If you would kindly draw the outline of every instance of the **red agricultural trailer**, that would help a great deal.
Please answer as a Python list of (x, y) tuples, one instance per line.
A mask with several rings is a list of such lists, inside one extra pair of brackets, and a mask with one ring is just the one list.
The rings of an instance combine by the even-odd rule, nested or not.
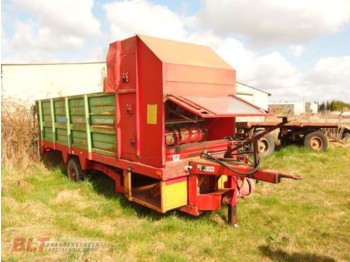
[(265, 116), (269, 113), (235, 96), (236, 73), (234, 69), (224, 61), (208, 47), (138, 35), (130, 38), (110, 44), (107, 60), (107, 78), (104, 92), (93, 94), (40, 100), (36, 102), (40, 127), (40, 145), (42, 153), (53, 150), (60, 151), (67, 166), (68, 177), (74, 181), (83, 179), (86, 171), (101, 171), (114, 180), (116, 191), (125, 194), (128, 200), (133, 201), (162, 213), (175, 209), (197, 216), (205, 211), (218, 210), (222, 204), (228, 206), (228, 220), (230, 224), (236, 225), (236, 209), (238, 198), (246, 196), (253, 192), (256, 179), (276, 184), (283, 178), (299, 178), (279, 171), (259, 169), (260, 163), (257, 151), (257, 140), (259, 136), (244, 142), (234, 140), (235, 126), (235, 116)]

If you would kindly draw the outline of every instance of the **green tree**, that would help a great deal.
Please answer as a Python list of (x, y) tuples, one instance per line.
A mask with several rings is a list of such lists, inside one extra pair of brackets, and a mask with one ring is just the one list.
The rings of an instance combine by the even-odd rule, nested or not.
[(334, 111), (346, 111), (350, 110), (350, 104), (344, 102), (339, 100), (334, 100), (330, 101), (325, 101), (319, 104), (319, 111), (323, 111), (327, 110)]

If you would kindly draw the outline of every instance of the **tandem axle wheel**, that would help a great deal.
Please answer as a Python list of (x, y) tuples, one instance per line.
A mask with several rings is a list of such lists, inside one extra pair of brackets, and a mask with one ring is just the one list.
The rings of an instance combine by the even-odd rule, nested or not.
[(84, 180), (85, 178), (85, 173), (81, 168), (80, 162), (78, 158), (74, 157), (73, 157), (68, 160), (67, 169), (67, 174), (69, 179), (74, 182), (79, 182)]

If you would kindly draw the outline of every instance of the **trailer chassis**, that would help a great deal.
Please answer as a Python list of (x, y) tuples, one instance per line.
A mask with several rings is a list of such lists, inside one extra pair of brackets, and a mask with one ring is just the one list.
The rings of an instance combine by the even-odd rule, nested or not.
[[(237, 141), (232, 138), (226, 140), (221, 146), (217, 146), (214, 150), (205, 150), (201, 152), (200, 157), (193, 158), (179, 162), (170, 168), (157, 168), (139, 163), (88, 152), (84, 150), (65, 146), (45, 141), (41, 141), (41, 152), (57, 150), (62, 153), (64, 163), (68, 163), (68, 177), (76, 182), (81, 175), (74, 176), (70, 175), (69, 166), (71, 162), (78, 163), (77, 170), (93, 173), (97, 171), (102, 172), (115, 181), (115, 191), (124, 194), (127, 199), (163, 213), (162, 208), (157, 207), (134, 196), (135, 189), (132, 182), (132, 177), (134, 173), (146, 175), (160, 182), (144, 186), (136, 190), (149, 190), (150, 194), (161, 195), (161, 184), (171, 184), (187, 181), (187, 204), (178, 209), (183, 212), (198, 216), (204, 212), (217, 210), (223, 205), (228, 205), (228, 223), (233, 226), (237, 226), (237, 206), (238, 200), (254, 192), (255, 186), (255, 181), (263, 181), (276, 184), (281, 182), (282, 177), (296, 180), (300, 177), (273, 170), (261, 170), (258, 149), (258, 139), (289, 122), (284, 118), (282, 122), (266, 130), (262, 133), (245, 141)], [(203, 182), (207, 180), (206, 192), (201, 192)], [(174, 169), (180, 172), (180, 176), (172, 177)]]

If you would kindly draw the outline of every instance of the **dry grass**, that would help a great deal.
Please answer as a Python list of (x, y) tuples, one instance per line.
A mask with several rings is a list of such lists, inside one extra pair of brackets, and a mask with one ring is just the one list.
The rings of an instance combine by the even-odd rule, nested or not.
[(36, 124), (30, 107), (15, 100), (7, 99), (3, 98), (1, 102), (1, 152), (2, 166), (11, 167), (15, 166), (20, 167), (29, 167), (33, 162), (38, 160), (38, 135), (37, 124)]
[[(350, 220), (349, 191), (350, 149), (334, 147), (323, 153), (311, 153), (304, 149), (295, 147), (289, 147), (275, 153), (272, 157), (263, 159), (265, 168), (272, 168), (302, 176), (303, 180), (297, 181), (285, 180), (279, 185), (258, 183), (256, 194), (240, 201), (238, 208), (239, 228), (233, 229), (226, 224), (226, 208), (224, 207), (217, 212), (207, 214), (197, 219), (175, 211), (163, 215), (127, 201), (123, 196), (114, 192), (114, 184), (108, 177), (97, 175), (82, 183), (75, 184), (70, 182), (59, 169), (51, 171), (38, 164), (36, 168), (30, 168), (26, 173), (12, 172), (17, 169), (3, 169), (2, 215), (2, 259), (9, 261), (143, 261), (322, 261), (349, 261)], [(70, 241), (91, 239), (99, 242), (104, 248), (96, 252), (83, 253), (79, 252), (66, 253), (48, 252), (12, 252), (13, 239), (17, 237), (36, 238), (42, 236), (48, 236), (54, 239), (64, 239)]]

